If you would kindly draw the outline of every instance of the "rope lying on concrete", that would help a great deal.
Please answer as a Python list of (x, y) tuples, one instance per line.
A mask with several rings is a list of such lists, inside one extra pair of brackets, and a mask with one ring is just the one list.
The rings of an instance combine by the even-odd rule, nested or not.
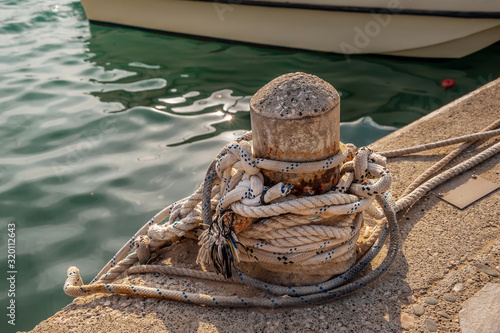
[[(344, 163), (342, 179), (331, 195), (321, 199), (329, 200), (318, 210), (304, 200), (298, 203), (290, 201), (276, 206), (262, 204), (286, 199), (289, 190), (283, 183), (274, 189), (259, 192), (258, 166), (287, 168), (294, 170), (318, 170), (340, 162), (336, 159), (303, 166), (289, 163), (271, 166), (270, 162), (255, 160), (248, 155), (247, 144), (250, 139), (248, 135), (225, 147), (211, 163), (204, 182), (193, 195), (167, 207), (145, 224), (99, 273), (90, 285), (83, 285), (77, 267), (69, 268), (64, 290), (70, 296), (80, 296), (96, 293), (111, 293), (162, 298), (213, 306), (248, 307), (284, 307), (316, 304), (326, 302), (343, 297), (363, 287), (385, 272), (397, 254), (399, 241), (395, 212), (410, 206), (432, 188), (452, 177), (480, 163), (500, 151), (499, 142), (479, 154), (417, 187), (406, 196), (394, 203), (389, 193), (380, 190), (386, 186), (389, 173), (380, 165), (384, 162), (380, 156), (398, 156), (456, 143), (487, 138), (500, 134), (496, 131), (488, 131), (483, 134), (475, 134), (409, 149), (374, 154), (367, 149), (360, 148), (359, 156), (363, 155), (363, 160)], [(265, 298), (242, 298), (235, 296), (214, 296), (139, 286), (134, 286), (110, 283), (127, 270), (129, 274), (154, 272), (216, 280), (222, 279), (213, 273), (153, 265), (130, 267), (139, 261), (145, 261), (151, 253), (183, 236), (189, 231), (201, 225), (202, 221), (206, 224), (205, 237), (220, 245), (227, 244), (227, 235), (215, 234), (209, 235), (209, 230), (217, 229), (219, 219), (213, 220), (214, 212), (221, 214), (229, 207), (240, 215), (261, 217), (271, 211), (277, 214), (308, 210), (306, 216), (315, 213), (320, 220), (324, 215), (341, 213), (349, 217), (336, 226), (312, 226), (307, 231), (308, 244), (303, 245), (308, 251), (317, 239), (327, 233), (334, 239), (339, 238), (338, 246), (346, 248), (344, 240), (353, 240), (346, 227), (357, 228), (355, 210), (362, 208), (377, 219), (384, 215), (386, 222), (380, 224), (380, 234), (365, 255), (347, 271), (323, 283), (310, 286), (289, 287), (269, 284), (253, 278), (233, 269), (234, 277), (225, 281), (242, 283), (277, 296)], [(291, 230), (271, 234), (267, 247), (269, 254), (280, 248), (285, 248), (306, 232), (303, 227), (308, 219), (296, 219), (306, 222), (302, 223), (293, 222), (288, 214), (284, 218), (271, 222)], [(254, 244), (252, 238), (266, 233), (270, 229), (262, 226), (268, 224), (259, 222), (237, 235), (233, 233), (229, 234), (236, 260), (244, 257), (243, 252), (238, 255), (240, 246), (250, 247)], [(389, 235), (390, 241), (387, 254), (379, 267), (362, 277), (354, 280), (379, 252)], [(367, 180), (364, 171), (378, 176), (378, 181)], [(204, 252), (200, 251), (199, 262), (207, 260), (207, 244)], [(379, 211), (370, 201), (374, 197), (384, 212)], [(125, 257), (137, 243), (140, 238), (138, 250)], [(148, 246), (144, 246), (144, 238), (139, 237), (148, 233)], [(231, 169), (241, 170), (230, 175), (227, 171), (232, 164)], [(235, 152), (240, 155), (239, 161), (230, 156)], [(168, 216), (170, 220), (163, 225), (157, 225)], [(244, 193), (243, 199), (235, 200), (239, 194)], [(235, 238), (243, 245), (236, 245)]]
[(494, 145), (475, 156), (424, 182), (422, 182), (443, 167), (461, 152), (478, 140), (485, 139), (500, 135), (500, 129), (492, 130), (500, 125), (500, 120), (498, 120), (484, 129), (480, 133), (476, 133), (429, 144), (420, 145), (406, 149), (402, 149), (378, 153), (383, 156), (390, 157), (401, 156), (422, 151), (446, 146), (458, 143), (467, 142), (457, 148), (435, 164), (416, 179), (404, 192), (403, 196), (396, 203), (396, 210), (400, 211), (407, 208), (420, 199), (423, 195), (439, 185), (465, 171), (470, 169), (485, 160), (498, 153), (499, 149), (498, 144)]
[[(403, 193), (402, 196), (403, 197), (409, 194), (413, 191), (426, 180), (441, 169), (462, 152), (469, 147), (474, 143), (480, 141), (479, 137), (477, 140), (472, 140), (467, 141), (455, 149), (438, 162), (436, 163), (425, 171), (411, 183)], [(500, 119), (480, 131), (485, 133), (477, 133), (479, 134), (483, 134), (486, 136), (481, 138), (482, 139), (489, 138), (491, 134), (496, 132), (488, 132), (495, 129), (500, 126)], [(496, 135), (500, 134), (498, 131)], [(384, 155), (384, 153), (381, 154)]]

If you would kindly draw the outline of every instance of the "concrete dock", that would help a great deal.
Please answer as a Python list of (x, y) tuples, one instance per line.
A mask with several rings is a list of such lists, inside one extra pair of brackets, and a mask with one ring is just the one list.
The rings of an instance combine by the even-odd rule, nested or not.
[[(402, 244), (400, 253), (388, 272), (383, 277), (356, 294), (338, 301), (314, 307), (283, 310), (269, 310), (255, 309), (245, 310), (203, 307), (170, 301), (123, 296), (98, 295), (78, 298), (73, 303), (36, 326), (31, 332), (275, 332), (486, 332), (491, 333), (500, 332), (500, 191), (496, 190), (463, 209), (458, 209), (442, 199), (438, 194), (447, 192), (475, 175), (500, 185), (500, 153), (481, 164), (438, 187), (406, 211), (398, 214)], [(500, 79), (498, 79), (369, 145), (374, 151), (382, 151), (412, 146), (477, 132), (500, 118)], [(457, 145), (408, 156), (389, 159), (388, 168), (393, 175), (392, 195), (397, 199), (413, 179), (446, 154), (454, 149)], [(152, 274), (128, 278), (137, 284), (143, 281), (149, 285), (157, 284), (179, 290), (200, 290), (231, 294), (240, 293), (253, 294), (247, 287), (228, 288), (221, 284), (211, 283), (205, 286), (199, 281), (180, 278), (161, 278)], [(190, 262), (196, 255), (190, 240), (177, 246), (172, 262)], [(452, 162), (452, 166), (499, 141), (498, 137), (480, 145), (474, 144)]]

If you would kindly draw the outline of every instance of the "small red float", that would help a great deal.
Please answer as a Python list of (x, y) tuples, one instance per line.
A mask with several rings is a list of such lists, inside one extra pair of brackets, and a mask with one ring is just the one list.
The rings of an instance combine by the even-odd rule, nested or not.
[(443, 80), (441, 84), (443, 88), (447, 89), (449, 88), (453, 88), (451, 87), (455, 86), (455, 81), (452, 79), (446, 79), (444, 80)]

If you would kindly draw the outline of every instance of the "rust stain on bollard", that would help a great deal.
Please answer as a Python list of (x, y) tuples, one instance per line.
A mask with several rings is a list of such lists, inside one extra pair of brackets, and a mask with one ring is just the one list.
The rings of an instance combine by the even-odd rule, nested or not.
[(259, 220), (256, 218), (247, 217), (239, 215), (230, 210), (225, 212), (224, 213), (221, 218), (225, 224), (231, 226), (234, 231), (234, 232), (239, 233), (245, 230), (253, 223)]
[[(337, 92), (330, 84), (316, 76), (303, 73), (293, 73), (283, 75), (273, 80), (259, 90), (252, 98), (250, 102), (250, 111), (252, 124), (254, 157), (293, 162), (309, 162), (323, 160), (336, 154), (339, 150), (340, 98)], [(339, 179), (339, 167), (312, 174), (302, 173), (284, 173), (267, 170), (262, 171), (269, 186), (280, 181), (294, 185), (294, 195), (306, 194), (311, 195), (320, 194), (333, 188)]]
[[(290, 162), (313, 162), (327, 159), (340, 152), (340, 97), (336, 90), (328, 83), (316, 76), (303, 73), (293, 73), (283, 75), (273, 80), (260, 89), (250, 100), (250, 109), (253, 137), (253, 157)], [(356, 258), (354, 253), (350, 258), (326, 263), (321, 267), (311, 270), (313, 266), (297, 264), (293, 269), (285, 269), (279, 265), (262, 262), (238, 262), (238, 269), (250, 276), (271, 283), (289, 286), (309, 285), (324, 282), (333, 275), (344, 272), (352, 266)], [(293, 194), (300, 196), (321, 194), (331, 189), (338, 183), (340, 175), (339, 166), (323, 171), (308, 173), (286, 173), (261, 169), (266, 186), (281, 182), (295, 185)], [(240, 230), (251, 228), (255, 224), (236, 214), (231, 216)], [(334, 226), (339, 220), (338, 216), (331, 216), (309, 224), (324, 224)], [(363, 217), (358, 215), (357, 221)]]

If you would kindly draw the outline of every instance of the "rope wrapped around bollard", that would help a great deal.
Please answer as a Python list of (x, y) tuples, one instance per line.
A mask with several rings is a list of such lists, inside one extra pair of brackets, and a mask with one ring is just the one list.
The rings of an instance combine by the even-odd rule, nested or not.
[[(385, 157), (366, 148), (342, 147), (340, 154), (321, 162), (293, 163), (256, 159), (249, 154), (251, 134), (247, 134), (224, 148), (211, 163), (204, 181), (193, 195), (169, 206), (155, 216), (118, 252), (89, 285), (84, 285), (76, 267), (69, 268), (64, 290), (70, 296), (82, 296), (97, 293), (105, 293), (162, 298), (210, 306), (277, 308), (318, 304), (334, 300), (353, 293), (377, 278), (387, 270), (398, 252), (399, 238), (397, 230), (396, 206), (409, 207), (408, 200), (415, 202), (421, 195), (423, 185), (426, 190), (500, 152), (500, 143), (495, 144), (481, 153), (422, 185), (411, 193), (411, 198), (405, 197), (394, 203), (389, 192), (391, 176), (385, 165)], [(111, 283), (124, 272), (131, 274), (153, 272), (217, 280), (222, 279), (214, 273), (154, 265), (132, 266), (139, 261), (144, 262), (144, 255), (129, 251), (136, 246), (143, 252), (146, 244), (151, 254), (195, 230), (202, 229), (198, 262), (202, 264), (213, 262), (216, 270), (228, 277), (225, 281), (244, 284), (265, 291), (275, 296), (243, 298), (236, 296), (205, 295), (151, 287), (116, 284)], [(237, 269), (239, 261), (256, 261), (270, 264), (283, 263), (283, 255), (286, 255), (287, 266), (304, 265), (312, 269), (328, 265), (336, 260), (352, 258), (361, 223), (357, 217), (363, 213), (376, 219), (385, 218), (376, 225), (371, 247), (351, 268), (325, 282), (313, 285), (292, 287), (269, 284), (244, 274)], [(274, 168), (284, 172), (302, 172), (306, 170), (319, 170), (341, 164), (341, 179), (333, 190), (317, 196), (297, 198), (289, 195), (290, 187), (281, 182), (267, 189), (261, 180), (260, 168)], [(238, 230), (222, 217), (228, 210), (258, 221)], [(360, 277), (360, 273), (380, 251), (388, 236), (390, 240), (386, 257), (377, 268)], [(325, 216), (340, 216), (334, 226), (318, 224)], [(461, 142), (476, 140), (473, 136), (461, 138)], [(164, 225), (158, 225), (166, 216), (170, 218)], [(345, 159), (347, 155), (354, 156), (351, 161)], [(138, 242), (139, 236), (148, 234)], [(445, 142), (441, 146), (453, 143)]]

